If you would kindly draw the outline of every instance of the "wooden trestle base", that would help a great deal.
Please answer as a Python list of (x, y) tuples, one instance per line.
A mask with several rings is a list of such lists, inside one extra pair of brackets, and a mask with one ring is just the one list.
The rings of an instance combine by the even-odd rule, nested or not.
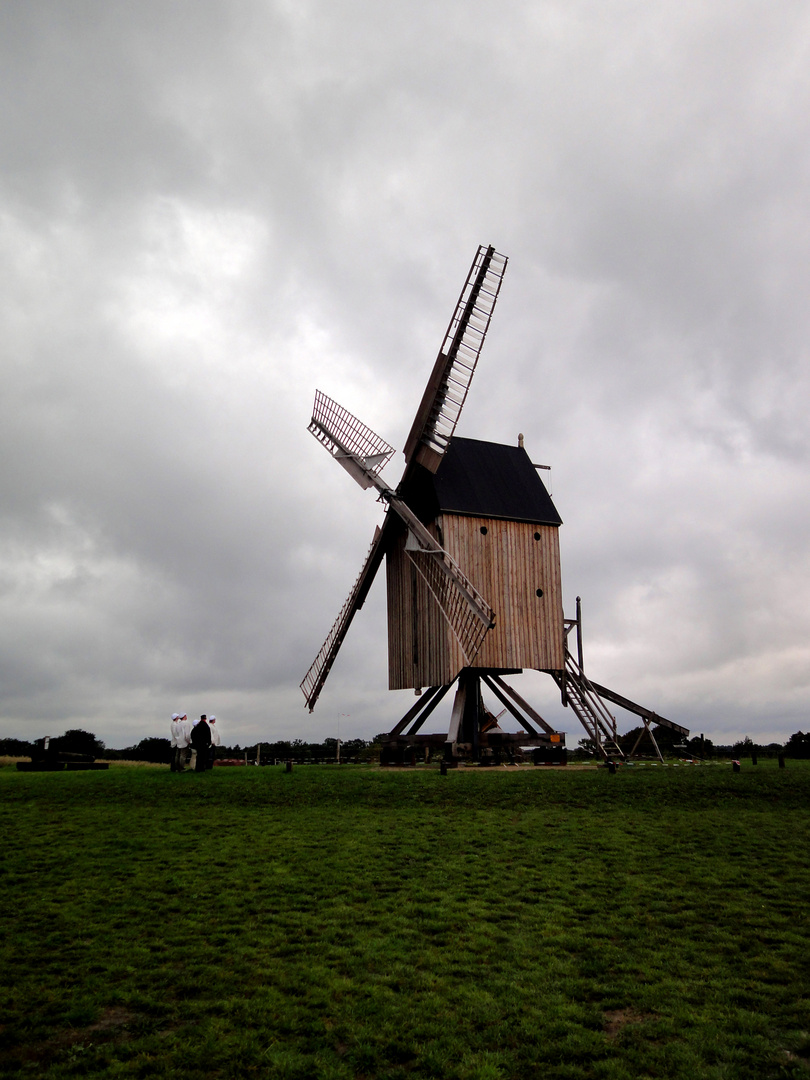
[[(555, 730), (510, 686), (502, 680), (502, 675), (520, 673), (516, 670), (463, 668), (453, 683), (426, 689), (414, 705), (390, 732), (381, 752), (381, 765), (408, 765), (440, 756), (447, 764), (469, 759), (483, 764), (515, 760), (517, 748), (532, 747), (532, 759), (539, 764), (566, 764), (565, 734)], [(424, 734), (419, 731), (453, 684), (458, 684), (447, 731)], [(524, 729), (518, 732), (505, 732), (500, 729), (497, 717), (485, 707), (482, 694), (483, 683)]]

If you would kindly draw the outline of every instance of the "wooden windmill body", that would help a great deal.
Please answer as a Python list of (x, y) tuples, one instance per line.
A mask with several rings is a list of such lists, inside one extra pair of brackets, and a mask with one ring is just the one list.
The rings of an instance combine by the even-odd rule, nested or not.
[[(301, 685), (311, 712), (349, 627), (385, 557), (388, 607), (389, 689), (416, 689), (419, 699), (389, 734), (383, 761), (414, 760), (417, 751), (441, 749), (447, 759), (499, 757), (517, 745), (535, 747), (536, 760), (564, 761), (565, 737), (544, 720), (502, 677), (529, 669), (549, 672), (559, 687), (563, 704), (572, 706), (600, 757), (621, 756), (615, 719), (604, 704), (607, 699), (639, 715), (652, 739), (651, 722), (664, 723), (687, 735), (688, 731), (588, 680), (583, 671), (579, 601), (576, 619), (566, 620), (563, 614), (559, 535), (560, 516), (520, 440), (516, 447), (454, 436), (508, 262), (490, 247), (477, 251), (405, 446), (406, 470), (396, 490), (389, 488), (378, 475), (394, 449), (338, 404), (318, 391), (310, 430), (363, 488), (374, 487), (388, 509), (353, 589)], [(423, 725), (454, 683), (457, 687), (449, 723), (439, 733), (423, 734)], [(484, 703), (484, 687), (522, 724), (519, 733), (505, 733)], [(577, 628), (577, 659), (569, 652), (567, 638)]]

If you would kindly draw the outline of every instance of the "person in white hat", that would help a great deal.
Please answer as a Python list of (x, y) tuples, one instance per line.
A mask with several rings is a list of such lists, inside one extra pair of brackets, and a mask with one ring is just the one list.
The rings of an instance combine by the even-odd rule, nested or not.
[(190, 737), (192, 728), (192, 724), (189, 720), (186, 714), (180, 714), (178, 722), (181, 729), (181, 733), (178, 739), (179, 759), (179, 769), (177, 770), (182, 772), (189, 759), (190, 753)]
[(188, 745), (188, 741), (182, 725), (182, 714), (173, 713), (171, 717), (170, 729), (171, 731), (171, 771), (178, 772), (182, 771), (185, 754), (185, 749)]
[(218, 723), (215, 716), (211, 715), (208, 720), (211, 737), (211, 744), (209, 752), (209, 768), (213, 767), (215, 751), (215, 747), (221, 745), (221, 736)]

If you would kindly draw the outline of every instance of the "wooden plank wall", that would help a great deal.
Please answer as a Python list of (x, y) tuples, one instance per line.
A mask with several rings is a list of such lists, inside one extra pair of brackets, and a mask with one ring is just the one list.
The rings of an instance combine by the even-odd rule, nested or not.
[[(434, 686), (451, 682), (457, 672), (451, 674), (449, 642), (455, 640), (437, 603), (423, 579), (405, 552), (406, 533), (402, 532), (388, 550), (386, 563), (388, 619), (389, 689), (398, 689)], [(436, 536), (436, 528), (429, 526), (431, 532)]]
[[(445, 514), (430, 529), (496, 611), (496, 621), (474, 663), (473, 667), (559, 669), (564, 667), (563, 611), (558, 531), (557, 527)], [(405, 534), (390, 548), (387, 559), (389, 666), (389, 687), (395, 689), (438, 685), (450, 682), (467, 662), (430, 592), (404, 552)], [(542, 598), (535, 595), (542, 588)]]
[[(540, 669), (560, 669), (564, 667), (564, 631), (558, 527), (444, 514), (439, 523), (445, 547), (479, 590), (489, 601), (496, 614), (496, 625), (488, 634), (473, 666)], [(457, 642), (453, 641), (451, 665), (464, 663)], [(536, 590), (541, 588), (543, 595), (538, 598)]]

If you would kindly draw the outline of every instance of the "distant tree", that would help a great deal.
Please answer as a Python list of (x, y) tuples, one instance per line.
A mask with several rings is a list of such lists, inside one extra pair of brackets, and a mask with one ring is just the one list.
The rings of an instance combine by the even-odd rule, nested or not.
[(31, 756), (34, 747), (33, 743), (25, 740), (10, 738), (0, 739), (0, 755), (17, 756)]
[(698, 736), (690, 739), (687, 742), (689, 753), (694, 757), (699, 757), (702, 751), (707, 756), (711, 756), (713, 751), (714, 745), (710, 739), (704, 738), (703, 740)]
[(785, 746), (785, 752), (789, 757), (801, 759), (806, 759), (810, 758), (810, 732), (806, 733), (799, 731), (790, 736)]
[(732, 748), (737, 757), (741, 757), (746, 754), (749, 754), (757, 748), (750, 738), (746, 736), (741, 740), (739, 740), (734, 743)]
[(356, 756), (366, 749), (367, 745), (366, 741), (359, 738), (347, 740), (341, 742), (341, 750), (346, 752), (347, 756)]
[[(618, 742), (623, 752), (630, 753), (641, 735), (644, 736), (639, 743), (639, 752), (645, 753), (649, 753), (653, 752), (653, 747), (642, 725), (631, 729), (623, 735), (619, 736)], [(580, 742), (586, 741), (590, 744), (592, 740), (580, 740)]]
[(144, 761), (155, 763), (168, 763), (171, 745), (169, 738), (148, 737), (143, 739), (136, 745), (120, 752), (121, 757), (127, 760)]
[[(662, 754), (670, 756), (680, 756), (684, 751), (684, 737), (672, 729), (657, 725), (653, 725), (652, 734)], [(621, 748), (625, 753), (630, 753), (638, 740), (638, 753), (646, 756), (654, 755), (655, 751), (651, 740), (644, 727), (641, 724), (619, 737), (618, 741)], [(691, 748), (687, 742), (687, 747)]]
[(569, 752), (569, 755), (579, 760), (584, 759), (589, 759), (595, 756), (597, 752), (595, 744), (593, 740), (589, 738), (583, 738), (578, 741), (578, 745)]
[(61, 736), (50, 739), (50, 748), (68, 753), (73, 753), (97, 756), (103, 754), (106, 745), (93, 734), (80, 729), (69, 729)]

